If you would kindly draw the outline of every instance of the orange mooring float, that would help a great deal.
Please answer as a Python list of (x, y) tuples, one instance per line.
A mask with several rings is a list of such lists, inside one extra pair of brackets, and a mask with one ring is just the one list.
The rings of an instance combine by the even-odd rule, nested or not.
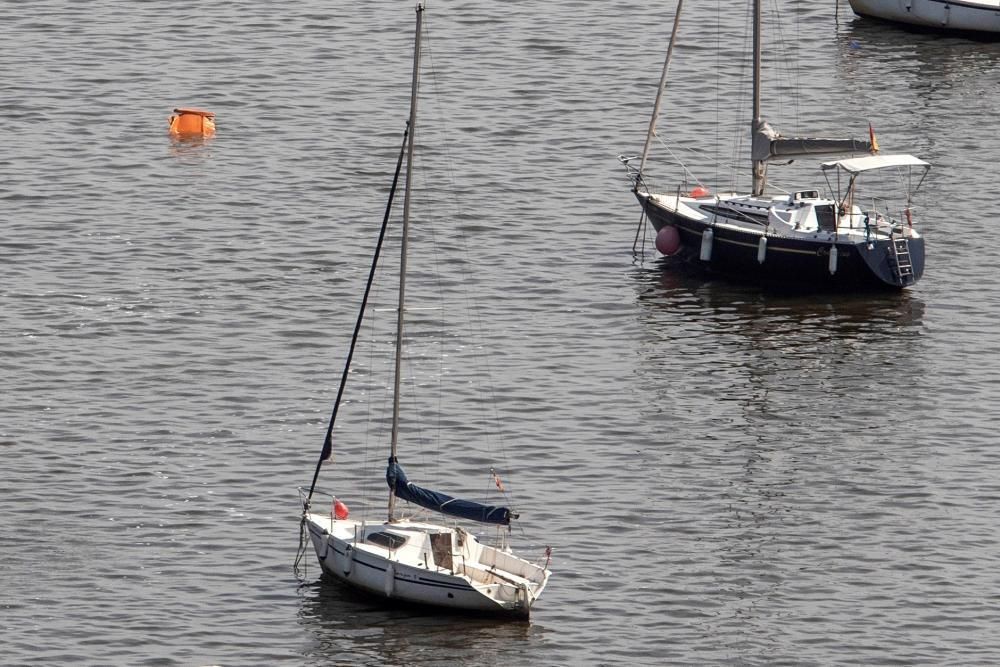
[(174, 109), (174, 115), (169, 118), (169, 130), (172, 135), (179, 136), (207, 136), (215, 133), (215, 112), (192, 108), (182, 107)]

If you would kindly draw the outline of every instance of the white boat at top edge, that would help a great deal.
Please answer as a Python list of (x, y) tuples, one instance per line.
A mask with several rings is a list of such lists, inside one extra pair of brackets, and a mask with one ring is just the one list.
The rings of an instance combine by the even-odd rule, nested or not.
[(1000, 0), (850, 0), (851, 9), (860, 16), (873, 18), (936, 30), (1000, 34)]

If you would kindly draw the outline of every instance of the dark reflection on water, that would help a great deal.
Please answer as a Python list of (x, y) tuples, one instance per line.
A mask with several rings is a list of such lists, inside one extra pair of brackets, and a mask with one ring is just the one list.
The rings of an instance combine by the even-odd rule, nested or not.
[[(691, 382), (709, 381), (718, 400), (739, 404), (747, 418), (795, 420), (797, 415), (811, 415), (815, 405), (825, 403), (845, 421), (879, 414), (890, 401), (912, 402), (925, 370), (920, 351), (924, 302), (910, 291), (869, 295), (784, 293), (699, 275), (673, 263), (662, 263), (634, 274), (643, 338), (639, 353), (647, 358), (643, 366), (654, 374), (684, 368), (691, 373)], [(683, 391), (672, 400), (691, 400)], [(730, 385), (715, 383), (720, 374)]]
[(350, 589), (326, 574), (301, 589), (300, 623), (314, 639), (304, 653), (307, 665), (408, 665), (413, 664), (484, 665), (517, 664), (522, 652), (531, 652), (531, 643), (540, 637), (542, 630), (528, 622), (442, 613), (418, 607), (391, 605)]
[[(653, 473), (650, 484), (662, 489), (663, 525), (672, 542), (669, 560), (679, 593), (663, 604), (680, 612), (693, 603), (703, 612), (696, 623), (705, 634), (727, 637), (720, 654), (780, 665), (780, 656), (800, 656), (787, 664), (817, 664), (789, 647), (804, 640), (829, 650), (835, 639), (813, 637), (820, 627), (842, 624), (851, 617), (851, 604), (836, 598), (844, 580), (870, 577), (870, 539), (857, 537), (874, 523), (893, 520), (867, 506), (871, 497), (904, 492), (889, 453), (920, 438), (913, 417), (920, 404), (925, 371), (923, 336), (924, 301), (912, 291), (872, 295), (783, 293), (709, 277), (669, 260), (637, 268), (631, 275), (638, 308), (637, 378), (646, 425), (656, 428), (659, 438), (640, 453)], [(780, 621), (785, 617), (804, 619), (792, 631)], [(905, 459), (923, 456), (921, 447), (904, 452)]]
[(640, 304), (649, 312), (659, 309), (699, 310), (697, 317), (708, 320), (718, 318), (732, 325), (752, 343), (765, 344), (771, 339), (776, 343), (789, 343), (781, 336), (795, 332), (848, 341), (866, 335), (906, 334), (919, 336), (925, 304), (912, 290), (858, 294), (841, 292), (820, 293), (773, 285), (746, 285), (708, 274), (687, 262), (663, 258), (656, 262), (643, 265), (633, 274)]

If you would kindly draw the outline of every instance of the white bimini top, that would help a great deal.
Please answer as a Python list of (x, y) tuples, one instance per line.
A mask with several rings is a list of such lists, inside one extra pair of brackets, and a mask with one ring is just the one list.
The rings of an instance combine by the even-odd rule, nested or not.
[(898, 155), (875, 155), (823, 163), (819, 166), (825, 171), (839, 167), (850, 173), (855, 174), (871, 170), (893, 167), (906, 166), (919, 166), (929, 170), (931, 164), (911, 155), (900, 154)]

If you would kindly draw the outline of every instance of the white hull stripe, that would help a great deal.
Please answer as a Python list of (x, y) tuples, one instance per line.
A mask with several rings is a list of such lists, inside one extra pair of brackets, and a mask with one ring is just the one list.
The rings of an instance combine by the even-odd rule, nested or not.
[[(816, 255), (816, 250), (807, 250), (788, 248), (768, 245), (768, 253), (776, 252), (783, 253), (801, 254), (812, 256)], [(755, 249), (758, 247), (757, 243), (744, 242), (720, 237), (715, 237), (713, 242), (720, 243), (725, 243), (733, 245), (737, 245)], [(697, 236), (702, 233), (679, 224), (676, 225)], [(739, 233), (749, 233), (741, 229), (739, 230), (733, 230)], [(780, 239), (783, 237), (765, 237), (771, 239)], [(761, 234), (762, 238), (765, 235)]]

